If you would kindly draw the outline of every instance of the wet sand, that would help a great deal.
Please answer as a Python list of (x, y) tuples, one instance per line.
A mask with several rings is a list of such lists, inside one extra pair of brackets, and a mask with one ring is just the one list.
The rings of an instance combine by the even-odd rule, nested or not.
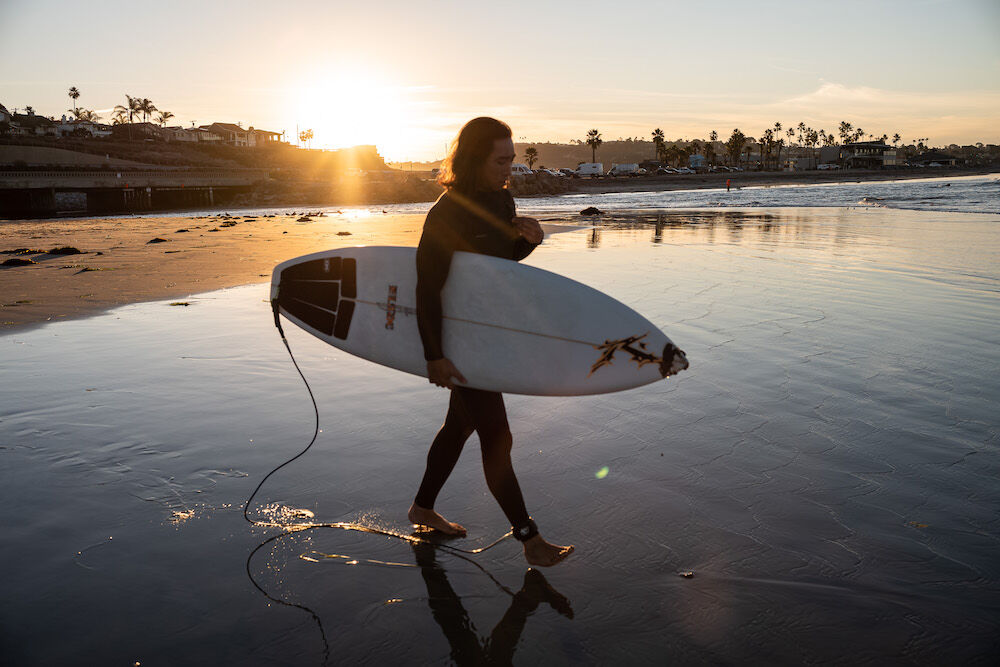
[(416, 245), (423, 222), (423, 215), (372, 215), (362, 210), (343, 215), (329, 215), (300, 221), (304, 213), (271, 217), (240, 216), (106, 218), (9, 222), (0, 223), (0, 251), (25, 248), (44, 251), (69, 246), (80, 250), (82, 254), (69, 255), (0, 253), (0, 262), (14, 258), (30, 258), (35, 265), (0, 268), (0, 331), (97, 313), (110, 307), (153, 299), (182, 298), (189, 294), (269, 280), (272, 268), (283, 259), (323, 249), (354, 245)]
[[(642, 312), (686, 349), (693, 367), (676, 378), (619, 394), (578, 398), (506, 397), (514, 438), (514, 463), (530, 510), (547, 537), (578, 546), (568, 562), (538, 575), (528, 572), (516, 544), (508, 540), (469, 560), (381, 535), (330, 528), (287, 533), (247, 525), (240, 506), (266, 472), (305, 447), (313, 431), (312, 405), (274, 329), (263, 284), (197, 294), (186, 309), (155, 301), (0, 336), (0, 475), (8, 518), (0, 561), (9, 585), (0, 609), (0, 647), (10, 663), (249, 664), (467, 663), (489, 659), (518, 664), (727, 664), (731, 663), (992, 664), (999, 652), (1000, 434), (996, 420), (1000, 245), (995, 216), (885, 210), (759, 209), (665, 213), (631, 226), (619, 218), (607, 227), (555, 235), (525, 261), (600, 288)], [(348, 521), (409, 535), (405, 514), (420, 478), (427, 448), (444, 414), (448, 394), (422, 380), (348, 356), (289, 326), (291, 348), (316, 392), (322, 430), (312, 451), (268, 480), (259, 498), (272, 517), (307, 508), (319, 522)], [(459, 548), (483, 547), (508, 529), (484, 482), (474, 437), (439, 499), (439, 510), (470, 528)]]

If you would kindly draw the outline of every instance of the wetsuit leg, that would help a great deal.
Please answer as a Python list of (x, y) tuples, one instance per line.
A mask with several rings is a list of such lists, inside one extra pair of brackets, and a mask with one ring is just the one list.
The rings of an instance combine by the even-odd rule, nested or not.
[(480, 439), (486, 483), (513, 527), (527, 526), (529, 518), (518, 482), (511, 463), (512, 439), (502, 395), (498, 393), (465, 388), (455, 388), (452, 396), (458, 395), (468, 422), (476, 431)]
[(418, 506), (427, 509), (433, 509), (437, 496), (457, 462), (465, 443), (474, 430), (454, 389), (451, 394), (448, 412), (445, 421), (434, 440), (428, 453), (426, 470), (415, 500)]

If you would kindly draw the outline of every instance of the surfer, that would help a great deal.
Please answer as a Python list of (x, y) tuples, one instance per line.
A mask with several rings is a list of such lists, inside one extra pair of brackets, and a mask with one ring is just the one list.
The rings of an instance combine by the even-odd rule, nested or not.
[(536, 219), (516, 215), (514, 199), (506, 187), (515, 153), (510, 126), (493, 118), (482, 117), (473, 119), (462, 128), (442, 166), (438, 181), (446, 189), (427, 215), (417, 252), (417, 317), (430, 383), (452, 390), (446, 419), (431, 445), (422, 482), (407, 516), (411, 522), (452, 535), (466, 535), (465, 527), (446, 519), (434, 509), (435, 499), (453, 469), (466, 442), (473, 432), (478, 433), (487, 485), (510, 522), (514, 537), (523, 544), (525, 557), (531, 565), (551, 566), (566, 558), (574, 547), (554, 545), (543, 539), (527, 510), (511, 461), (512, 440), (502, 394), (460, 386), (467, 381), (442, 350), (442, 314), (441, 291), (447, 279), (454, 251), (484, 254), (519, 261), (532, 252), (544, 239), (541, 227)]

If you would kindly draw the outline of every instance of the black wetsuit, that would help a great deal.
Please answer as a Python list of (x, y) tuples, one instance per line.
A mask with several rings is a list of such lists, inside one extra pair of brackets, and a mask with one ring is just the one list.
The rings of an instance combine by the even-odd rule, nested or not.
[[(447, 279), (453, 253), (458, 250), (517, 260), (524, 259), (536, 246), (520, 236), (512, 222), (515, 215), (515, 204), (508, 190), (499, 190), (467, 196), (453, 191), (444, 193), (428, 213), (417, 252), (417, 317), (426, 361), (436, 360), (447, 356), (442, 347), (442, 318), (441, 291)], [(527, 526), (529, 518), (510, 458), (512, 439), (501, 394), (456, 386), (452, 391), (447, 416), (429, 451), (426, 470), (415, 501), (418, 506), (432, 510), (437, 495), (456, 464), (465, 442), (474, 431), (479, 435), (487, 485), (514, 528)]]

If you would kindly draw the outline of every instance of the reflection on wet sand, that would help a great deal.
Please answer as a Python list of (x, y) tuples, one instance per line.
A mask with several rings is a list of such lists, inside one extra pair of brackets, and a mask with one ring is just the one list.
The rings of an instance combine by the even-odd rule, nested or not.
[(572, 620), (573, 612), (569, 600), (553, 588), (538, 570), (530, 569), (525, 573), (521, 589), (513, 594), (509, 607), (486, 640), (482, 642), (460, 598), (450, 584), (445, 570), (436, 560), (436, 548), (428, 543), (410, 543), (427, 588), (429, 606), (433, 617), (447, 639), (451, 648), (450, 658), (458, 665), (510, 664), (528, 618), (542, 602), (546, 603), (563, 616)]
[[(409, 543), (415, 556), (416, 564), (357, 558), (347, 555), (326, 553), (313, 549), (299, 554), (299, 560), (315, 563), (331, 560), (351, 565), (360, 563), (388, 567), (419, 568), (427, 590), (427, 601), (433, 618), (442, 631), (451, 649), (450, 656), (457, 665), (511, 664), (527, 620), (540, 604), (545, 603), (564, 617), (571, 619), (575, 616), (569, 600), (553, 588), (538, 570), (530, 568), (525, 572), (521, 588), (516, 593), (503, 585), (479, 563), (457, 553), (453, 555), (473, 564), (491, 579), (511, 599), (508, 608), (487, 639), (482, 641), (459, 596), (449, 582), (446, 569), (437, 561), (437, 550), (448, 545), (428, 541), (425, 533), (415, 533), (411, 536), (393, 535)], [(251, 565), (255, 555), (264, 548), (290, 536), (321, 528), (336, 528), (369, 532), (366, 527), (348, 524), (288, 525), (288, 530), (265, 540), (250, 552), (245, 563), (246, 573), (252, 585), (270, 601), (306, 612), (316, 624), (323, 646), (322, 665), (329, 664), (331, 649), (321, 617), (314, 609), (304, 604), (289, 601), (269, 592), (266, 586), (255, 577)]]
[(595, 221), (587, 239), (587, 248), (596, 249), (601, 246), (602, 232), (613, 231), (619, 232), (638, 231), (652, 228), (651, 244), (660, 244), (672, 240), (690, 242), (692, 237), (710, 244), (719, 242), (718, 230), (728, 232), (726, 242), (741, 241), (744, 234), (751, 235), (749, 240), (760, 242), (766, 240), (768, 236), (801, 238), (812, 233), (821, 233), (838, 245), (853, 240), (851, 236), (842, 233), (842, 227), (838, 226), (831, 237), (828, 229), (818, 226), (815, 213), (792, 209), (776, 209), (772, 211), (742, 210), (690, 210), (649, 213), (641, 212), (618, 212), (605, 215)]

